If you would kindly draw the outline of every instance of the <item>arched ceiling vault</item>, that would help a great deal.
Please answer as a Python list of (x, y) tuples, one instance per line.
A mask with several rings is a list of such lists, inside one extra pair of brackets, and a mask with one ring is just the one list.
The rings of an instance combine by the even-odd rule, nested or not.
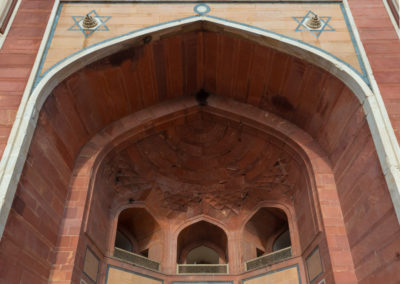
[(116, 195), (122, 194), (136, 200), (145, 200), (156, 208), (165, 208), (158, 215), (166, 216), (190, 210), (202, 214), (211, 210), (223, 215), (238, 214), (243, 207), (249, 208), (263, 200), (274, 200), (291, 204), (300, 187), (304, 187), (306, 174), (302, 168), (304, 163), (298, 160), (298, 156), (285, 149), (283, 142), (243, 123), (213, 114), (205, 107), (199, 107), (199, 111), (170, 122), (144, 137), (135, 138), (124, 142), (123, 146), (109, 153), (103, 168), (100, 172), (101, 182), (106, 182), (109, 188), (114, 189)]
[(155, 40), (149, 44), (119, 52), (91, 64), (67, 78), (54, 90), (53, 95), (58, 100), (62, 99), (60, 94), (64, 94), (78, 106), (77, 112), (84, 125), (83, 131), (94, 134), (106, 125), (131, 113), (164, 101), (185, 95), (194, 95), (202, 88), (212, 94), (229, 98), (258, 107), (292, 122), (312, 135), (329, 154), (337, 151), (348, 137), (357, 133), (362, 128), (368, 128), (362, 107), (351, 91), (339, 80), (328, 72), (305, 61), (249, 40), (224, 33), (199, 29), (194, 31), (182, 32)]

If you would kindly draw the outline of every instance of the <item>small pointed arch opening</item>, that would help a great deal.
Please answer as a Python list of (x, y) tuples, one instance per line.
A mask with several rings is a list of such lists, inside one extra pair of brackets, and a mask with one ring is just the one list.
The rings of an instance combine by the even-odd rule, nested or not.
[(121, 249), (149, 258), (153, 260), (160, 261), (162, 256), (161, 255), (162, 249), (161, 244), (162, 238), (161, 231), (161, 227), (151, 214), (145, 208), (129, 208), (122, 211), (119, 216), (118, 219), (117, 229), (115, 241), (115, 248)]
[(287, 216), (283, 210), (276, 208), (262, 207), (249, 219), (244, 228), (242, 239), (243, 249), (243, 260), (246, 261), (281, 250), (286, 248), (291, 247), (291, 241), (288, 220)]
[(217, 226), (206, 221), (199, 221), (183, 229), (179, 234), (177, 240), (177, 263), (182, 264), (215, 264), (228, 263), (228, 239), (224, 230)]

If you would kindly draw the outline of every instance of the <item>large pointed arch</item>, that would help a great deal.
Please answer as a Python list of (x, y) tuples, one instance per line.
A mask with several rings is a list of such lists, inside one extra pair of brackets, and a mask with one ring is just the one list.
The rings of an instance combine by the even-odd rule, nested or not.
[[(57, 115), (51, 107), (57, 104), (56, 99), (62, 96), (57, 88), (69, 79), (79, 83), (79, 76), (96, 64), (102, 65), (104, 59), (132, 48), (146, 47), (158, 42), (165, 42), (169, 38), (186, 33), (199, 31), (211, 34), (217, 41), (221, 38), (234, 38), (260, 48), (262, 54), (268, 49), (294, 61), (298, 60), (312, 69), (316, 73), (323, 73), (332, 83), (330, 90), (334, 90), (335, 86), (344, 90), (345, 97), (350, 100), (349, 106), (357, 106), (350, 111), (356, 112), (355, 121), (364, 123), (367, 118), (369, 127), (363, 128), (356, 125), (358, 133), (363, 133), (363, 142), (368, 153), (365, 158), (372, 163), (371, 170), (376, 171), (376, 154), (379, 157), (382, 169), (373, 173), (379, 183), (385, 176), (387, 185), (374, 183), (372, 188), (377, 190), (384, 198), (381, 203), (386, 202), (386, 186), (389, 188), (394, 206), (398, 213), (399, 179), (398, 175), (399, 155), (398, 145), (381, 99), (372, 92), (362, 79), (347, 66), (338, 61), (333, 57), (309, 46), (285, 37), (238, 24), (228, 23), (221, 20), (201, 16), (154, 27), (89, 48), (65, 61), (49, 72), (36, 87), (33, 91), (27, 90), (22, 102), (7, 146), (0, 167), (0, 189), (2, 200), (0, 228), (3, 233), (17, 187), (30, 187), (29, 180), (25, 179), (19, 183), (22, 171), (36, 167), (40, 168), (42, 164), (25, 163), (28, 153), (38, 149), (49, 155), (55, 155), (55, 163), (59, 162), (61, 149), (45, 149), (38, 146), (51, 146), (46, 136), (48, 131), (53, 133), (57, 130), (55, 125), (48, 126)], [(93, 152), (91, 137), (115, 120), (120, 122), (122, 116), (96, 121), (97, 125), (80, 140), (80, 146), (73, 149), (66, 149), (69, 164), (52, 173), (62, 176), (64, 195), (70, 195), (68, 181), (73, 167), (76, 175), (80, 173), (90, 174), (92, 168), (82, 167), (83, 163)], [(314, 157), (320, 157), (314, 147), (318, 143), (303, 132), (296, 132), (291, 124), (286, 120), (275, 120), (277, 132), (288, 131), (287, 138), (297, 134), (305, 138), (302, 148), (312, 149), (310, 155), (317, 153)], [(328, 159), (316, 159), (311, 169), (321, 175), (319, 181), (332, 191), (334, 176)], [(144, 117), (136, 118), (151, 125), (151, 116), (157, 111), (155, 106), (162, 100), (147, 104)], [(24, 213), (25, 203), (21, 199), (14, 201), (15, 211), (12, 222)], [(253, 115), (252, 120), (257, 121), (271, 112), (271, 106), (267, 104), (266, 109), (259, 108)], [(369, 226), (356, 213), (350, 223), (350, 233), (354, 234), (355, 223), (362, 222), (365, 229)], [(279, 97), (275, 102), (275, 106), (283, 108), (283, 113), (293, 107)], [(89, 144), (81, 161), (77, 161), (76, 169), (74, 162), (81, 146)], [(340, 211), (327, 209), (325, 213), (334, 219), (342, 217)], [(76, 105), (76, 109), (99, 103), (102, 98)], [(64, 222), (59, 230), (77, 230), (81, 228), (71, 227), (73, 223)], [(393, 221), (392, 207), (387, 205), (387, 212), (384, 216), (389, 222)], [(237, 113), (253, 108), (248, 101)], [(354, 194), (353, 188), (346, 188), (339, 194)], [(234, 103), (225, 104), (221, 112), (234, 107)], [(208, 91), (217, 95), (227, 96), (210, 87)], [(75, 91), (78, 98), (86, 98), (85, 92)], [(346, 128), (349, 134), (355, 137), (352, 125)], [(117, 124), (107, 130), (112, 133), (118, 128)], [(335, 133), (342, 125), (337, 125), (332, 131), (334, 137)], [(56, 203), (58, 210), (62, 213), (63, 207)], [(196, 103), (185, 103), (185, 109)], [(322, 87), (316, 93), (325, 94)], [(148, 36), (152, 36), (152, 42), (147, 44), (148, 40)], [(333, 102), (327, 101), (326, 105), (332, 106)], [(38, 130), (37, 126), (38, 120), (42, 128)], [(50, 183), (55, 188), (61, 184)], [(149, 65), (154, 63), (150, 57)], [(373, 137), (375, 146), (370, 142)], [(337, 153), (330, 154), (337, 158)], [(334, 226), (327, 219), (327, 224)], [(109, 109), (103, 108), (105, 114)], [(343, 154), (344, 149), (337, 150)], [(361, 155), (361, 163), (365, 157)], [(348, 215), (353, 212), (349, 208)], [(100, 137), (98, 143), (105, 137)], [(346, 259), (352, 259), (348, 254)], [(309, 112), (310, 117), (315, 113)], [(274, 66), (279, 66), (278, 61)], [(74, 179), (77, 183), (82, 182)], [(342, 256), (338, 254), (333, 257)], [(50, 107), (46, 108), (47, 103)]]
[(34, 89), (31, 94), (29, 89), (25, 92), (6, 148), (0, 166), (0, 193), (2, 202), (0, 212), (0, 232), (3, 231), (21, 172), (35, 127), (38, 116), (42, 106), (53, 89), (63, 80), (81, 68), (109, 55), (132, 46), (139, 46), (143, 44), (143, 39), (151, 35), (153, 41), (169, 35), (187, 30), (201, 29), (219, 31), (240, 36), (299, 58), (318, 66), (332, 74), (345, 83), (353, 92), (364, 109), (381, 163), (397, 214), (400, 220), (400, 174), (398, 170), (400, 166), (400, 150), (381, 97), (373, 93), (359, 75), (346, 65), (342, 63), (332, 56), (318, 49), (294, 40), (269, 32), (234, 23), (229, 23), (222, 20), (203, 16), (203, 17), (190, 18), (175, 22), (163, 24), (120, 37), (86, 49), (61, 63), (47, 74)]
[[(346, 277), (350, 281), (354, 281), (353, 265), (344, 268), (339, 265), (341, 257), (351, 258), (350, 249), (336, 246), (336, 238), (346, 240), (343, 218), (341, 213), (332, 215), (330, 210), (341, 212), (332, 170), (325, 153), (309, 135), (294, 125), (272, 114), (261, 111), (251, 106), (247, 106), (232, 100), (215, 96), (210, 96), (208, 107), (204, 109), (198, 106), (196, 101), (191, 95), (165, 102), (126, 117), (110, 125), (94, 137), (87, 143), (78, 156), (70, 186), (70, 196), (67, 200), (62, 229), (59, 236), (61, 244), (66, 239), (74, 239), (74, 245), (68, 248), (60, 247), (56, 249), (57, 255), (69, 254), (73, 256), (72, 260), (69, 264), (75, 267), (73, 276), (81, 275), (77, 264), (82, 262), (82, 256), (79, 251), (85, 241), (81, 234), (88, 232), (87, 225), (101, 216), (90, 211), (94, 205), (93, 196), (99, 193), (99, 188), (95, 187), (95, 182), (102, 173), (101, 169), (110, 153), (121, 147), (126, 147), (126, 142), (139, 137), (144, 137), (149, 133), (173, 122), (181, 120), (194, 113), (202, 111), (235, 121), (241, 121), (246, 125), (250, 126), (282, 141), (286, 149), (297, 156), (309, 179), (308, 183), (312, 203), (319, 204), (309, 211), (315, 216), (308, 216), (314, 223), (313, 231), (315, 235), (307, 246), (297, 246), (294, 250), (295, 257), (299, 258), (319, 243), (324, 252), (327, 272), (326, 278), (335, 281), (340, 281), (341, 277)], [(174, 229), (171, 235), (172, 244), (165, 247), (163, 263), (168, 268), (167, 272), (172, 273), (176, 268), (170, 264), (175, 261), (177, 245), (176, 238), (183, 229), (201, 221), (205, 221), (221, 228), (227, 236), (228, 240), (229, 263), (231, 273), (241, 273), (237, 268), (242, 266), (237, 256), (240, 250), (234, 241), (242, 232), (243, 226), (254, 213), (252, 209), (249, 215), (244, 214), (236, 232), (231, 232), (222, 221), (206, 215), (199, 215), (188, 219)], [(257, 210), (266, 206), (278, 207), (289, 213), (286, 208), (281, 205), (262, 202), (256, 205)], [(79, 193), (85, 197), (77, 205), (74, 196)], [(130, 195), (123, 195), (118, 204), (123, 204)], [(167, 227), (166, 222), (153, 215), (160, 223)], [(294, 232), (296, 240), (295, 242), (299, 242), (299, 232)], [(108, 241), (104, 239), (104, 244), (114, 240), (109, 234)], [(63, 268), (55, 267), (53, 272), (62, 271)], [(109, 228), (114, 228), (115, 220), (109, 224)], [(81, 212), (77, 215), (71, 215), (71, 212)], [(75, 228), (73, 236), (70, 232), (71, 228)], [(102, 248), (101, 244), (97, 243), (96, 247)], [(297, 219), (298, 215), (290, 218)]]

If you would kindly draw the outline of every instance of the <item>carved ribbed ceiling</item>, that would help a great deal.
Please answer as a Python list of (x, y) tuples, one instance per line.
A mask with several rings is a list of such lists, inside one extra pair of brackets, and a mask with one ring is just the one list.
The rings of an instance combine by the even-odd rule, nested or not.
[(290, 156), (263, 135), (242, 124), (225, 119), (206, 112), (200, 112), (187, 118), (183, 121), (178, 121), (147, 137), (133, 142), (128, 146), (114, 155), (105, 167), (104, 172), (108, 179), (109, 185), (113, 187), (116, 192), (130, 192), (135, 195), (147, 190), (160, 190), (160, 206), (176, 211), (185, 211), (190, 207), (205, 203), (217, 210), (228, 210), (237, 214), (250, 195), (257, 196), (275, 195), (291, 197), (300, 171)]

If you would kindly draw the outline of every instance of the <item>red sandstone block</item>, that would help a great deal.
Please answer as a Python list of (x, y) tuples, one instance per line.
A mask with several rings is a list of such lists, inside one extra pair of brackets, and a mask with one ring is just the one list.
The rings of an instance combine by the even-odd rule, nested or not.
[(87, 137), (88, 133), (84, 124), (80, 118), (78, 114), (74, 103), (65, 84), (61, 83), (59, 86), (54, 89), (53, 94), (55, 98), (57, 107), (56, 110), (68, 123), (74, 131), (74, 136), (76, 136), (81, 146), (87, 141)]
[[(75, 263), (73, 264), (64, 264), (60, 265), (60, 268), (59, 269), (64, 271), (68, 271), (71, 272), (76, 268)], [(76, 251), (76, 248), (75, 249)]]
[[(26, 199), (25, 193), (29, 193), (30, 197), (35, 200), (35, 203), (30, 206), (35, 211), (38, 216), (42, 215), (50, 220), (54, 220), (57, 224), (59, 221), (59, 219), (62, 215), (64, 209), (60, 208), (58, 212), (54, 211), (53, 207), (51, 205), (54, 203), (60, 202), (63, 207), (63, 201), (56, 196), (54, 191), (44, 190), (49, 187), (40, 179), (39, 179), (35, 168), (26, 167), (21, 178), (20, 182), (23, 187), (23, 192), (20, 193)], [(30, 202), (30, 199), (26, 200)]]
[[(373, 18), (384, 18), (388, 17), (387, 11), (384, 8), (384, 6), (377, 2), (377, 4), (370, 7), (370, 5), (365, 5), (365, 1), (363, 4), (364, 4), (362, 8), (355, 8), (351, 9), (352, 13), (355, 18), (359, 18), (367, 16)], [(373, 25), (369, 26), (373, 28)]]
[(22, 1), (22, 2), (19, 9), (25, 12), (29, 12), (25, 10), (47, 10), (49, 13), (53, 5), (53, 1), (49, 0), (31, 0), (27, 1)]
[[(383, 30), (393, 30), (393, 26), (391, 22), (389, 17), (383, 17), (385, 18), (379, 17), (373, 17), (367, 16), (369, 17), (361, 17), (356, 20), (357, 27), (360, 29), (365, 28), (370, 28), (371, 26), (375, 29), (381, 28)], [(382, 6), (383, 11), (381, 11), (382, 14), (385, 8)], [(380, 9), (376, 9), (379, 13)]]
[(331, 188), (328, 187), (330, 186), (318, 186), (318, 194), (319, 200), (320, 202), (327, 201), (338, 201), (338, 196), (337, 191), (335, 186), (331, 186)]
[(324, 215), (323, 219), (324, 225), (327, 226), (340, 226), (344, 224), (343, 219), (344, 218), (328, 218), (330, 217), (326, 218)]
[(55, 223), (53, 220), (49, 220), (47, 223), (43, 218), (39, 228), (43, 237), (47, 240), (53, 245), (55, 245), (57, 242), (58, 235), (59, 229), (59, 223)]
[(66, 249), (71, 247), (71, 239), (75, 237), (69, 236), (60, 236), (60, 238), (57, 245), (57, 249), (59, 249), (66, 250)]
[[(378, 71), (374, 72), (375, 79), (376, 79), (378, 83), (387, 84), (398, 84), (400, 81), (400, 68), (396, 69), (398, 70), (394, 70)], [(399, 47), (400, 49), (400, 44)]]
[[(326, 119), (324, 127), (324, 131), (319, 131), (317, 140), (321, 143), (322, 148), (330, 154), (337, 148), (345, 144), (350, 137), (346, 137), (345, 134), (346, 128), (350, 127), (350, 126), (354, 127), (354, 117), (361, 107), (357, 99), (348, 88), (343, 88), (335, 103), (333, 108), (330, 112)], [(362, 118), (361, 122), (364, 120)]]
[[(37, 149), (37, 144), (33, 143), (31, 145), (31, 149), (32, 157), (31, 155), (32, 163), (32, 167), (34, 167), (34, 172), (38, 174), (34, 177), (35, 181), (48, 187), (52, 187), (52, 192), (57, 195), (62, 201), (64, 199), (67, 193), (68, 180), (70, 175), (68, 174), (62, 175), (58, 172), (62, 169), (57, 170), (54, 168), (62, 165), (55, 163), (54, 159), (51, 160), (44, 156), (42, 151)], [(43, 147), (47, 146), (42, 144), (41, 146)], [(40, 164), (40, 167), (36, 166)], [(28, 182), (32, 183), (30, 180)]]
[(343, 154), (343, 156), (335, 169), (336, 173), (335, 172), (339, 197), (342, 200), (346, 200), (347, 195), (358, 182), (369, 177), (365, 174), (370, 168), (379, 167), (379, 163), (370, 133), (366, 132), (360, 132), (360, 136), (359, 139), (354, 140), (350, 147)]
[[(79, 150), (82, 146), (82, 139), (73, 127), (70, 122), (70, 114), (66, 115), (65, 110), (61, 110), (62, 106), (60, 106), (58, 101), (53, 94), (48, 98), (44, 107), (43, 117), (43, 127), (49, 132), (53, 133), (54, 136), (58, 138), (60, 144), (64, 144), (63, 145), (65, 149), (63, 155), (67, 155), (74, 157)], [(47, 128), (44, 124), (48, 124)], [(74, 162), (72, 161), (70, 164)]]
[(319, 157), (311, 160), (313, 169), (315, 173), (330, 174), (332, 173), (332, 171), (330, 163), (325, 159), (321, 157)]
[(33, 253), (38, 257), (42, 259), (48, 259), (48, 254), (49, 256), (50, 250), (49, 245), (44, 242), (41, 238), (40, 234), (36, 232), (30, 232), (28, 231), (25, 236), (25, 248)]
[(17, 27), (20, 26), (28, 26), (26, 25), (42, 27), (46, 25), (49, 17), (50, 11), (29, 11), (19, 10), (13, 22), (13, 26)]
[(335, 271), (334, 274), (335, 283), (346, 284), (357, 284), (358, 282), (355, 273), (352, 271)]
[(0, 64), (1, 68), (5, 67), (20, 66), (25, 66), (31, 68), (36, 56), (34, 53), (16, 53), (6, 52), (2, 49), (1, 51), (0, 49)]
[[(386, 246), (381, 250), (377, 250), (366, 258), (364, 258), (362, 262), (357, 267), (357, 273), (358, 277), (361, 281), (365, 279), (372, 279), (378, 270), (378, 274), (385, 270), (384, 266), (391, 266), (394, 264), (398, 263), (398, 253), (400, 249), (400, 241), (399, 234), (397, 234), (397, 238), (393, 242)], [(400, 279), (400, 278), (393, 278), (396, 279)]]
[(335, 250), (345, 250), (349, 249), (349, 247), (348, 240), (346, 235), (327, 235), (327, 242), (329, 243), (329, 247)]
[(325, 231), (326, 235), (345, 235), (346, 233), (345, 227), (343, 226), (325, 226)]
[(81, 214), (83, 210), (82, 208), (71, 207), (67, 207), (69, 208), (66, 208), (65, 214), (65, 218), (77, 218), (81, 216), (83, 214)]
[(68, 224), (66, 227), (66, 233), (70, 235), (79, 235), (81, 228), (81, 219), (67, 219), (66, 222)]
[(21, 99), (21, 94), (18, 92), (0, 92), (0, 109), (7, 109), (14, 110), (18, 109)]
[[(346, 222), (349, 226), (348, 233), (356, 236), (360, 236), (365, 233), (366, 230), (370, 230), (371, 226), (378, 223), (384, 215), (389, 215), (393, 213), (393, 205), (389, 194), (387, 191), (385, 184), (377, 182), (370, 182), (371, 187), (364, 187), (360, 184), (360, 188), (367, 188), (361, 193), (354, 192), (354, 195), (347, 196), (353, 200), (353, 204), (349, 201), (344, 204), (346, 213), (345, 218)], [(357, 216), (362, 219), (357, 220)], [(358, 196), (357, 200), (354, 196)]]
[(12, 126), (12, 125), (15, 120), (17, 110), (9, 109), (0, 109), (0, 126)]
[(51, 201), (50, 207), (51, 206), (52, 210), (53, 209), (57, 216), (62, 216), (62, 215), (64, 211), (64, 205), (65, 201), (64, 200), (62, 201), (56, 197)]
[[(77, 184), (73, 183), (73, 186), (71, 186), (71, 191), (69, 199), (71, 201), (78, 201), (86, 199), (87, 191), (83, 190), (77, 190)], [(84, 189), (84, 186), (81, 187)], [(86, 182), (85, 184), (87, 184)]]
[[(63, 127), (66, 125), (60, 123), (56, 114), (53, 120), (49, 120), (47, 113), (47, 109), (45, 106), (45, 112), (42, 112), (39, 119), (39, 124), (36, 130), (37, 140), (38, 140), (39, 147), (43, 154), (52, 158), (51, 162), (58, 165), (57, 167), (57, 171), (60, 172), (61, 176), (67, 175), (69, 176), (73, 166), (74, 156), (76, 150), (71, 149), (75, 144), (73, 140), (71, 139), (69, 144), (66, 137), (68, 133), (66, 130), (70, 128)], [(40, 147), (43, 145), (41, 144), (48, 145), (47, 147)]]
[(9, 256), (8, 258), (4, 257), (5, 258), (0, 258), (0, 284), (20, 284), (21, 272), (22, 268), (6, 260), (10, 260)]
[[(340, 202), (338, 201), (322, 201), (320, 203), (322, 208), (323, 207), (333, 207), (335, 206), (339, 208), (340, 210)], [(341, 220), (344, 218), (340, 217), (331, 217), (333, 216), (327, 218), (333, 219), (337, 219), (337, 220), (341, 219)], [(341, 209), (340, 212), (341, 214)]]
[(26, 82), (25, 80), (2, 80), (0, 77), (0, 92), (9, 92), (7, 91), (14, 92), (23, 92), (25, 88)]
[(40, 228), (41, 218), (40, 216), (36, 215), (37, 214), (32, 210), (35, 210), (35, 208), (32, 209), (28, 207), (25, 207), (23, 213), (24, 214), (21, 214), (28, 223), (35, 228), (38, 229)]
[(382, 84), (379, 86), (382, 96), (384, 100), (389, 99), (398, 99), (398, 95), (400, 92), (400, 83), (398, 84)]
[(24, 270), (21, 277), (20, 284), (47, 284), (48, 282), (48, 275), (38, 275), (31, 272), (27, 270)]
[(391, 39), (393, 40), (377, 41), (372, 41), (374, 40), (367, 41), (363, 41), (363, 44), (368, 55), (369, 54), (374, 54), (378, 56), (378, 54), (387, 54), (385, 55), (392, 54), (398, 54), (398, 52), (400, 45), (399, 41), (395, 39)]
[(4, 233), (7, 236), (17, 245), (22, 248), (24, 247), (25, 236), (28, 232), (27, 228), (26, 223), (24, 224), (21, 217), (18, 216), (15, 212), (16, 211), (11, 210), (8, 218), (6, 228), (7, 226), (7, 228)]
[(51, 283), (60, 281), (68, 280), (67, 276), (67, 272), (62, 270), (53, 270), (51, 273), (50, 277)]
[(41, 42), (41, 39), (27, 39), (9, 38), (7, 37), (4, 44), (2, 48), (5, 49), (13, 50), (14, 53), (16, 50), (27, 51), (32, 50), (36, 51), (39, 47)]
[(40, 259), (25, 251), (26, 252), (22, 251), (21, 252), (17, 257), (18, 257), (18, 265), (22, 267), (22, 269), (30, 271), (38, 275), (48, 275), (50, 266), (51, 263), (48, 260), (44, 259)]
[(321, 208), (322, 214), (324, 218), (337, 218), (341, 219), (342, 217), (342, 215), (340, 207), (337, 205), (333, 205), (335, 206), (321, 206)]
[(350, 244), (352, 247), (352, 251), (355, 263), (358, 264), (364, 261), (368, 257), (370, 257), (378, 251), (383, 249), (397, 238), (398, 238), (400, 233), (400, 229), (397, 222), (396, 225), (396, 217), (393, 209), (387, 213), (380, 216), (383, 216), (375, 222), (370, 224), (370, 226), (363, 226), (360, 231), (352, 230), (348, 235)]
[(45, 27), (44, 25), (40, 27), (35, 26), (31, 27), (27, 26), (21, 27), (23, 26), (15, 26), (13, 25), (7, 37), (11, 38), (22, 39), (41, 39), (45, 31)]
[(400, 69), (399, 65), (400, 61), (400, 54), (383, 54), (377, 58), (373, 58), (370, 62), (371, 66), (374, 70), (374, 74), (378, 71), (385, 71), (398, 70)]
[(352, 256), (349, 251), (344, 251), (338, 250), (340, 251), (332, 250), (330, 251), (332, 263), (335, 267), (353, 267), (353, 261)]
[(333, 174), (318, 174), (317, 176), (316, 174), (317, 185), (321, 184), (322, 185), (328, 185), (335, 184), (335, 179)]
[(90, 174), (91, 168), (93, 164), (89, 162), (84, 166), (77, 170), (75, 170), (74, 175), (71, 180), (71, 187), (73, 191), (82, 192), (86, 192), (88, 187), (89, 182), (91, 177)]
[(57, 254), (54, 264), (73, 264), (74, 260), (74, 252), (72, 251), (58, 251)]
[(395, 284), (399, 283), (400, 275), (400, 265), (399, 261), (396, 261), (385, 267), (381, 267), (377, 269), (367, 277), (359, 281), (360, 284), (367, 284), (386, 283)]
[[(0, 243), (0, 263), (8, 258), (7, 264), (8, 263), (14, 265), (16, 265), (18, 258), (18, 257), (21, 253), (21, 247), (17, 244), (15, 242), (9, 235), (5, 235), (2, 239)], [(0, 270), (2, 266), (0, 264)]]

